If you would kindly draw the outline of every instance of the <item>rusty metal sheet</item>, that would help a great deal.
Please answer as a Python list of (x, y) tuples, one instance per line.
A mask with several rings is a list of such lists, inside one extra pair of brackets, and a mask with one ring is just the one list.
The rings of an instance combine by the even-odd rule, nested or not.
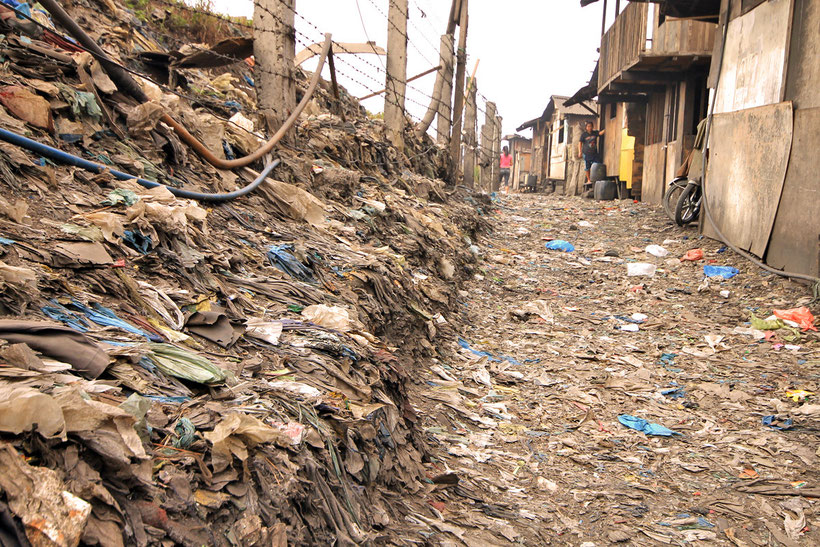
[[(715, 115), (711, 131), (706, 193), (712, 217), (731, 243), (761, 258), (765, 252), (774, 222), (785, 178), (792, 143), (793, 125), (793, 107), (791, 101), (738, 111)], [(708, 237), (718, 238), (710, 223), (704, 222), (704, 232)]]

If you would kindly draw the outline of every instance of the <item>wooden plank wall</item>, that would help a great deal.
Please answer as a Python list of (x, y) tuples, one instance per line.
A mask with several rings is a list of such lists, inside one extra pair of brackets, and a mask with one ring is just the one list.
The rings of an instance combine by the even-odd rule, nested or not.
[[(728, 113), (715, 114), (711, 131), (706, 193), (712, 217), (726, 238), (735, 245), (759, 257), (763, 257), (771, 234), (784, 184), (792, 146), (793, 122), (792, 103), (786, 102)], [(716, 234), (708, 221), (703, 226), (704, 235), (715, 238)], [(816, 148), (812, 155), (803, 155), (807, 162), (816, 155)]]
[(715, 107), (715, 113), (729, 112), (781, 102), (785, 83), (784, 77), (787, 47), (790, 28), (790, 0), (770, 0), (748, 13), (731, 21), (729, 25)]
[(617, 16), (614, 23), (602, 38), (600, 51), (598, 81), (599, 90), (603, 89), (621, 70), (638, 60), (645, 47), (648, 9), (648, 4), (630, 2), (621, 14)]
[(665, 173), (666, 148), (664, 142), (659, 142), (654, 144), (645, 146), (643, 152), (643, 175), (641, 187), (641, 201), (654, 204), (660, 204), (662, 199), (665, 185), (664, 177)]
[(688, 20), (666, 20), (662, 25), (658, 26), (658, 15), (656, 14), (655, 28), (651, 48), (646, 54), (659, 55), (691, 55), (695, 54), (710, 55), (713, 50), (717, 24)]
[(767, 263), (774, 267), (816, 276), (820, 275), (820, 192), (820, 184), (816, 175), (818, 135), (817, 129), (820, 125), (820, 108), (795, 110), (793, 145), (789, 164), (766, 258)]

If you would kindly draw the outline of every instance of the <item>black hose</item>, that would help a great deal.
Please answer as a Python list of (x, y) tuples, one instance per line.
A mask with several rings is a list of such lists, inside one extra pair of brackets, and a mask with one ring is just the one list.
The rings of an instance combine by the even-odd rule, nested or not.
[(236, 191), (225, 193), (206, 193), (180, 189), (137, 177), (85, 159), (33, 140), (13, 132), (0, 128), (0, 140), (25, 148), (60, 163), (71, 165), (96, 173), (108, 172), (120, 180), (133, 180), (142, 186), (148, 188), (163, 186), (177, 197), (207, 202), (219, 202), (228, 201), (246, 195), (261, 185), (274, 168), (280, 164), (281, 160), (277, 159), (267, 164), (255, 180), (246, 186)]

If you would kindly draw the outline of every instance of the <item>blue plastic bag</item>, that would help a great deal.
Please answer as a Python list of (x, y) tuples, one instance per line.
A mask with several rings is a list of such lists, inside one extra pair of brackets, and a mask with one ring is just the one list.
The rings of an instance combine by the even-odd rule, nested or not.
[(572, 244), (566, 241), (562, 240), (553, 240), (545, 244), (546, 249), (551, 250), (556, 250), (566, 252), (574, 252), (575, 248)]
[(704, 265), (703, 268), (705, 276), (708, 277), (719, 276), (725, 279), (729, 279), (735, 276), (739, 273), (739, 270), (733, 267), (721, 266)]
[(646, 420), (629, 415), (618, 415), (618, 421), (623, 425), (631, 429), (643, 432), (648, 435), (665, 436), (681, 435), (681, 433), (676, 432), (658, 424), (649, 422)]

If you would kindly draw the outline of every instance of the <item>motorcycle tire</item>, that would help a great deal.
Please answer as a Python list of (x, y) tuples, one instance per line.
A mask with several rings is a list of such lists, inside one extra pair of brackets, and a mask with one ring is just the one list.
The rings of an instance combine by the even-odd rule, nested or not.
[(678, 177), (671, 181), (663, 197), (662, 202), (663, 209), (668, 218), (672, 221), (675, 221), (675, 207), (680, 194), (689, 182), (687, 177)]
[(692, 222), (698, 218), (700, 208), (701, 192), (701, 188), (699, 184), (690, 181), (680, 194), (675, 209), (675, 222), (680, 226), (684, 226)]

